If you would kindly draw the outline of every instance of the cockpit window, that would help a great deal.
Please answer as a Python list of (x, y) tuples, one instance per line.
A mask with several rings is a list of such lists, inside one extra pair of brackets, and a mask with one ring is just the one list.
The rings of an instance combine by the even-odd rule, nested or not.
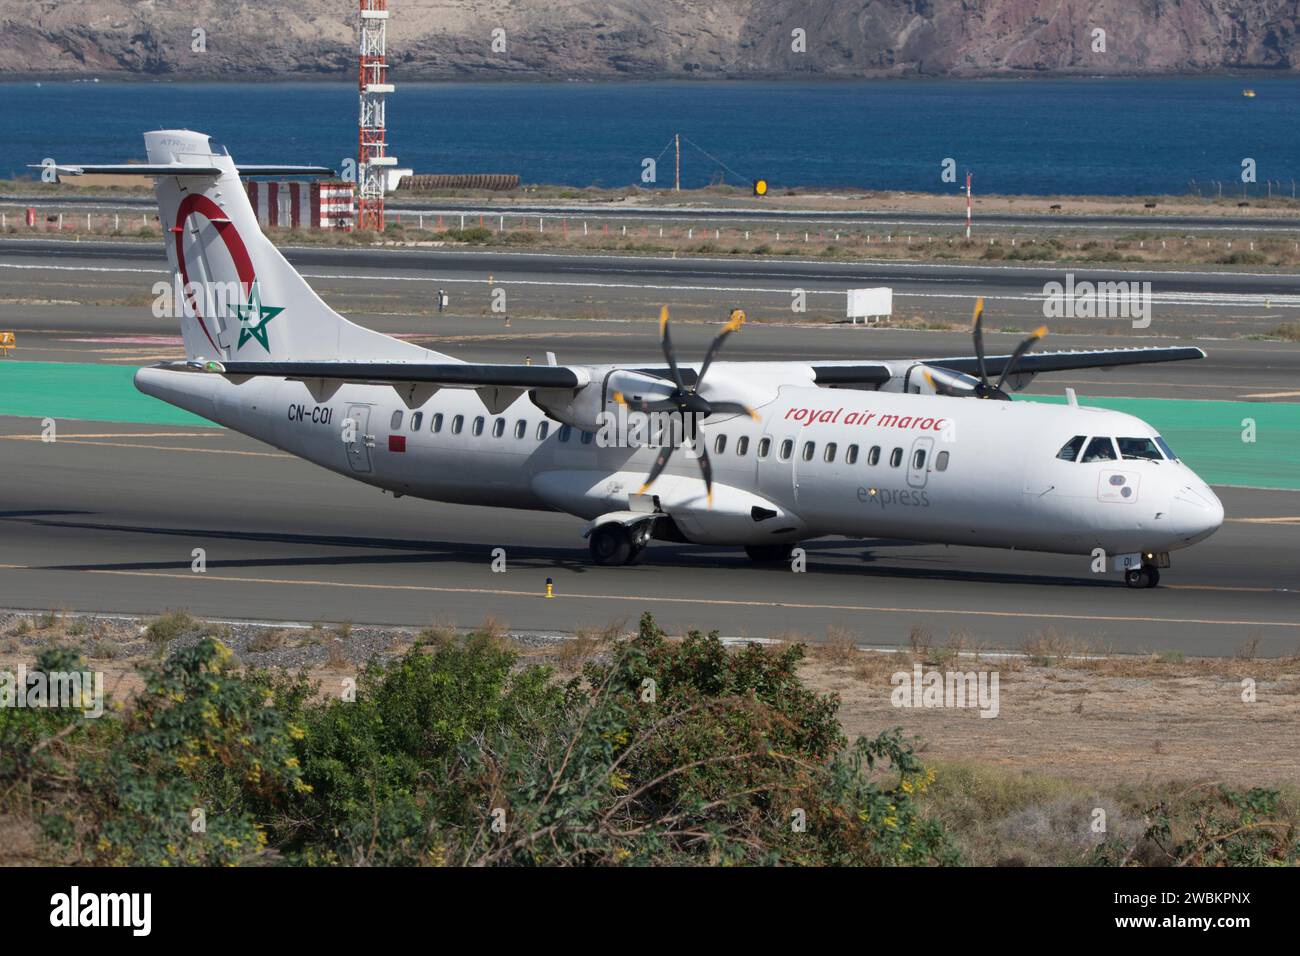
[(1097, 436), (1090, 441), (1082, 458), (1083, 463), (1112, 460), (1117, 460), (1112, 440), (1108, 437)]
[(1156, 436), (1154, 440), (1158, 446), (1169, 460), (1177, 461), (1178, 457), (1166, 441), (1161, 436)]
[(1121, 458), (1129, 460), (1151, 460), (1158, 461), (1163, 459), (1160, 450), (1151, 438), (1131, 438), (1119, 437), (1117, 441)]
[(1080, 435), (1073, 438), (1062, 447), (1058, 452), (1056, 458), (1071, 462), (1076, 460), (1086, 440), (1086, 436)]

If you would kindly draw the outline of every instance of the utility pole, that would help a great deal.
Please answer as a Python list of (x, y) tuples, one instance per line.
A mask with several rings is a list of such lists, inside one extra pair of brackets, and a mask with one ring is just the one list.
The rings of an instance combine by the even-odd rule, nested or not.
[(679, 133), (674, 136), (675, 144), (675, 180), (674, 191), (680, 192), (680, 135)]

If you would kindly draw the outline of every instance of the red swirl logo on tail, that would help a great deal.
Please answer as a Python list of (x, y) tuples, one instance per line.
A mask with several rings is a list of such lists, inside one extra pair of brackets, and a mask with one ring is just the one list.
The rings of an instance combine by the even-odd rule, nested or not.
[(192, 194), (186, 197), (179, 206), (174, 230), (176, 258), (187, 300), (205, 336), (215, 350), (220, 354), (221, 348), (217, 344), (190, 286), (184, 247), (184, 232), (187, 221), (193, 215), (204, 216), (215, 229), (224, 244), (234, 266), (241, 289), (248, 290), (249, 299), (247, 304), (235, 308), (241, 327), (237, 349), (252, 337), (270, 352), (265, 326), (283, 308), (265, 307), (261, 304), (254, 267), (242, 238), (223, 210), (213, 201), (205, 196)]

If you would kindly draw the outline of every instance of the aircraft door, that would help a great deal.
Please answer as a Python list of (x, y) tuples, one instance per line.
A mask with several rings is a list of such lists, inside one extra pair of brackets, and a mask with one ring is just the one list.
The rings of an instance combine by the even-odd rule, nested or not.
[(779, 425), (766, 428), (759, 439), (756, 451), (756, 477), (760, 494), (777, 503), (783, 503), (792, 509), (798, 503), (798, 486), (795, 465), (800, 434), (798, 428), (782, 429)]
[(374, 436), (368, 432), (370, 407), (366, 405), (350, 405), (346, 417), (354, 423), (351, 441), (344, 443), (349, 464), (355, 473), (368, 473), (372, 470), (370, 450), (374, 445)]
[(916, 439), (911, 448), (907, 464), (907, 482), (910, 487), (919, 489), (925, 487), (932, 464), (935, 441), (933, 437), (925, 436)]

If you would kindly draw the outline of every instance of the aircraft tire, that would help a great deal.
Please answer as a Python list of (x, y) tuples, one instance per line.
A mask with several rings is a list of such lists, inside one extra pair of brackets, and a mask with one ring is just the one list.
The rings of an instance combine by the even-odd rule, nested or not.
[(631, 534), (623, 525), (611, 522), (600, 526), (591, 533), (589, 540), (589, 547), (592, 559), (597, 565), (606, 566), (626, 565), (633, 556), (633, 545)]
[(1155, 587), (1159, 580), (1159, 571), (1152, 567), (1143, 567), (1139, 569), (1132, 569), (1125, 572), (1124, 581), (1129, 588), (1142, 589)]

